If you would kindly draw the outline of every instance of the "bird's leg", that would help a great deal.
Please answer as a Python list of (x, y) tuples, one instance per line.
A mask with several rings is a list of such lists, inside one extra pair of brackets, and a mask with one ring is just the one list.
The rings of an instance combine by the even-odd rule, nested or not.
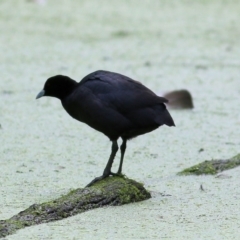
[(127, 139), (123, 139), (123, 141), (120, 148), (121, 152), (121, 155), (119, 167), (117, 173), (119, 175), (123, 174), (122, 173), (122, 166), (125, 152), (126, 148), (126, 145)]
[(111, 168), (116, 154), (118, 150), (118, 145), (116, 140), (114, 141), (112, 141), (112, 150), (107, 164), (104, 170), (103, 175), (92, 180), (86, 187), (88, 187), (95, 183), (96, 182), (101, 180), (109, 176), (110, 175), (114, 175), (111, 172)]
[(118, 145), (117, 141), (113, 141), (112, 144), (112, 149), (111, 154), (109, 158), (108, 162), (104, 170), (103, 175), (104, 176), (108, 177), (111, 173), (111, 169), (114, 159), (119, 148), (118, 149)]

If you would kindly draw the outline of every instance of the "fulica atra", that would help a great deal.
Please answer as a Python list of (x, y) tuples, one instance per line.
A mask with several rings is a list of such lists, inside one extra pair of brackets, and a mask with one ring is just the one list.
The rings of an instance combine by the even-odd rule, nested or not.
[[(74, 80), (66, 76), (60, 75), (50, 77), (45, 83), (43, 90), (37, 95), (37, 99), (44, 96), (56, 97), (61, 100), (62, 105), (69, 115), (77, 120), (85, 123), (96, 130), (101, 132), (107, 136), (112, 142), (112, 148), (110, 156), (102, 176), (96, 178), (86, 186), (90, 186), (94, 183), (111, 175), (120, 175), (122, 172), (122, 166), (127, 140), (152, 131), (163, 125), (171, 126), (175, 126), (174, 122), (167, 109), (164, 103), (167, 103), (167, 99), (158, 96), (139, 82), (121, 74), (108, 71), (98, 70), (86, 76), (78, 83)], [(111, 168), (116, 154), (119, 148), (117, 141), (120, 137), (122, 138), (120, 163), (117, 173), (112, 173)]]

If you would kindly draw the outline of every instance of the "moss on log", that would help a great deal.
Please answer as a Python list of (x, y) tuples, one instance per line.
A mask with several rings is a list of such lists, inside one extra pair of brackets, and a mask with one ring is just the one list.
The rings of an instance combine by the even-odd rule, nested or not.
[(55, 200), (40, 204), (34, 204), (25, 210), (7, 220), (0, 220), (0, 238), (14, 233), (18, 230), (29, 226), (59, 220), (84, 212), (88, 210), (105, 206), (116, 206), (136, 202), (145, 200), (151, 197), (150, 193), (144, 188), (142, 184), (128, 178), (113, 176), (115, 177), (110, 177), (94, 184), (93, 186), (81, 189), (76, 189), (61, 197)]
[(225, 170), (231, 169), (236, 167), (240, 165), (240, 154), (237, 155), (227, 160), (213, 160), (205, 161), (199, 164), (193, 166), (189, 168), (187, 168), (182, 171), (177, 174), (179, 175), (200, 175), (207, 174), (214, 175)]

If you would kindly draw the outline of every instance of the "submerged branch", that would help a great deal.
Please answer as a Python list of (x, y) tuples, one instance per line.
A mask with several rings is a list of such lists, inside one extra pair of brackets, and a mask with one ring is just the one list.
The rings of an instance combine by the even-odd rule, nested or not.
[(213, 175), (226, 170), (234, 168), (240, 165), (240, 154), (237, 155), (229, 159), (223, 160), (211, 160), (200, 163), (189, 168), (187, 168), (177, 174), (180, 175), (196, 175), (209, 174)]

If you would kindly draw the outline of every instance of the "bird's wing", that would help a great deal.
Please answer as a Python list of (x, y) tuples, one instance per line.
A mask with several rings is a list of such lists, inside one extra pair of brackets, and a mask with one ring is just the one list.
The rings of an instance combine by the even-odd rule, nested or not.
[(97, 71), (86, 76), (79, 84), (87, 88), (105, 105), (107, 105), (117, 110), (122, 113), (127, 113), (133, 110), (141, 109), (153, 106), (162, 103), (166, 103), (167, 99), (158, 96), (149, 89), (140, 83), (125, 76), (120, 74), (106, 71)]

